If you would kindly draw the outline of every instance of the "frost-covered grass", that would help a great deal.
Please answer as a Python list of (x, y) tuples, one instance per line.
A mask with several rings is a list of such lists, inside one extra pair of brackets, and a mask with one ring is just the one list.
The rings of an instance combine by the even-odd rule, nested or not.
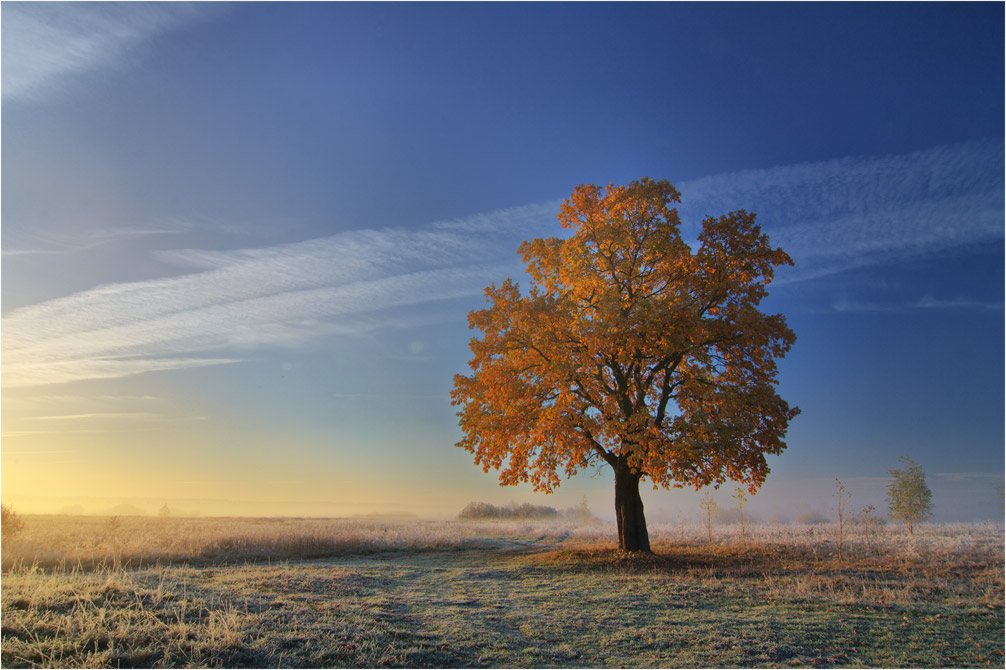
[[(183, 563), (200, 564), (292, 560), (380, 552), (419, 552), (471, 549), (504, 542), (573, 542), (586, 545), (617, 546), (616, 528), (613, 523), (576, 524), (560, 522), (486, 521), (473, 522), (402, 519), (223, 518), (25, 516), (24, 529), (3, 547), (2, 566), (5, 571), (15, 566), (53, 568), (137, 567)], [(876, 527), (848, 524), (844, 534), (844, 554), (851, 560), (879, 560), (913, 562), (984, 560), (1002, 550), (1003, 524), (976, 523), (972, 524), (922, 524), (912, 536), (897, 526)], [(838, 533), (835, 524), (769, 524), (713, 526), (713, 545), (708, 542), (704, 524), (651, 524), (650, 533), (654, 546), (696, 546), (735, 550), (746, 547), (794, 552), (809, 560), (826, 561), (836, 557)]]
[(2, 663), (4, 667), (125, 667), (226, 665), (244, 641), (244, 615), (227, 600), (194, 598), (187, 595), (185, 587), (165, 573), (137, 572), (107, 569), (85, 572), (76, 570), (45, 573), (37, 568), (16, 570), (3, 576), (2, 621)]
[(5, 570), (17, 566), (53, 568), (135, 567), (182, 563), (200, 564), (292, 560), (365, 553), (442, 551), (482, 546), (487, 538), (503, 538), (513, 535), (565, 536), (570, 532), (565, 526), (498, 522), (473, 523), (396, 519), (231, 518), (111, 517), (27, 516), (23, 531), (4, 548), (2, 565)]
[(613, 525), (569, 526), (560, 524), (423, 522), (412, 520), (121, 519), (110, 539), (108, 519), (28, 517), (13, 565), (2, 576), (3, 667), (764, 667), (1003, 667), (1003, 529), (1001, 524), (923, 525), (913, 537), (892, 526), (866, 537), (856, 529), (846, 535), (845, 562), (837, 560), (837, 529), (827, 526), (752, 526), (715, 528), (714, 543), (707, 542), (705, 525), (653, 525), (654, 557), (627, 556), (616, 551)]

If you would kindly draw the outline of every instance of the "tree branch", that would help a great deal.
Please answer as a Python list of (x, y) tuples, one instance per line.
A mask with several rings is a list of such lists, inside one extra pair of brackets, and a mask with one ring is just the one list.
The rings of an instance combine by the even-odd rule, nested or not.
[(604, 461), (614, 468), (617, 462), (617, 457), (606, 450), (593, 436), (590, 430), (582, 427), (579, 428), (595, 451)]

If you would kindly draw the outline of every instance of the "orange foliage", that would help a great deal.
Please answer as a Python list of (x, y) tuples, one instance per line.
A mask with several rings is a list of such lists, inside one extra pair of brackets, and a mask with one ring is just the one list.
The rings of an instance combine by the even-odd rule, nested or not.
[(704, 221), (695, 252), (682, 240), (677, 210), (680, 194), (668, 181), (645, 179), (622, 186), (580, 185), (560, 209), (559, 220), (572, 236), (525, 241), (519, 248), (533, 281), (526, 296), (511, 279), (485, 289), (489, 307), (469, 313), (469, 325), (484, 335), (471, 339), (471, 375), (455, 375), (452, 403), (457, 406), (464, 437), (457, 445), (469, 451), (484, 470), (497, 469), (504, 486), (529, 481), (536, 490), (550, 492), (560, 483), (559, 472), (571, 476), (597, 459), (647, 477), (655, 487), (718, 484), (728, 479), (747, 483), (753, 493), (769, 472), (764, 456), (782, 452), (788, 423), (798, 412), (776, 394), (777, 359), (785, 355), (796, 339), (782, 315), (766, 315), (757, 310), (777, 265), (793, 263), (785, 251), (771, 247), (752, 214), (742, 210)]

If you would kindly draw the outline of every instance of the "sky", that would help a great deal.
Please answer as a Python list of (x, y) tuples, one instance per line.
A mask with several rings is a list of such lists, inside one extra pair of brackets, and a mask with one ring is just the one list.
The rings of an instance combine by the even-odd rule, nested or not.
[[(484, 306), (483, 288), (511, 277), (528, 285), (516, 247), (525, 239), (565, 234), (556, 223), (559, 205), (578, 184), (623, 184), (645, 176), (669, 180), (681, 191), (684, 238), (694, 241), (702, 217), (747, 208), (796, 265), (779, 271), (762, 310), (785, 315), (798, 341), (780, 365), (779, 395), (803, 411), (791, 424), (785, 453), (770, 458), (771, 475), (746, 510), (763, 521), (834, 512), (835, 478), (846, 483), (854, 510), (873, 504), (882, 512), (889, 471), (910, 456), (926, 470), (938, 521), (1002, 519), (1004, 468), (1004, 6), (1000, 3), (38, 3), (4, 2), (0, 10), (2, 337), (2, 500), (22, 512), (103, 511), (117, 505), (205, 514), (453, 516), (470, 500), (572, 507), (585, 495), (597, 516), (613, 519), (613, 475), (605, 470), (582, 473), (548, 496), (499, 484), (453, 444), (462, 437), (448, 396), (454, 374), (469, 370), (467, 312)], [(645, 491), (650, 522), (699, 520), (696, 491)], [(731, 505), (729, 485), (714, 493), (721, 507)]]

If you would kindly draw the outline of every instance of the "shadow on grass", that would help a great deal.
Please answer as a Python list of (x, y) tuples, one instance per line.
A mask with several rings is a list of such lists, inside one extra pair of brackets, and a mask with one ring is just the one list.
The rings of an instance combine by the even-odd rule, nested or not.
[(819, 555), (802, 547), (777, 544), (739, 543), (685, 544), (663, 543), (655, 544), (652, 553), (622, 551), (616, 548), (594, 546), (571, 546), (532, 554), (526, 558), (538, 565), (576, 573), (698, 573), (718, 577), (791, 576), (801, 574), (834, 574), (856, 575), (861, 578), (892, 576), (972, 578), (998, 568), (985, 562), (964, 558), (958, 560), (944, 559), (937, 563), (919, 559), (914, 560), (883, 555), (859, 556), (840, 561), (833, 555)]
[(531, 559), (545, 566), (559, 567), (573, 571), (662, 572), (692, 571), (699, 569), (727, 572), (737, 574), (752, 570), (761, 571), (765, 569), (783, 570), (802, 569), (809, 567), (825, 567), (832, 563), (810, 561), (800, 552), (788, 551), (784, 548), (767, 548), (758, 546), (724, 545), (705, 546), (663, 544), (655, 545), (653, 553), (637, 552), (625, 552), (618, 549), (592, 546), (571, 547), (538, 553)]

